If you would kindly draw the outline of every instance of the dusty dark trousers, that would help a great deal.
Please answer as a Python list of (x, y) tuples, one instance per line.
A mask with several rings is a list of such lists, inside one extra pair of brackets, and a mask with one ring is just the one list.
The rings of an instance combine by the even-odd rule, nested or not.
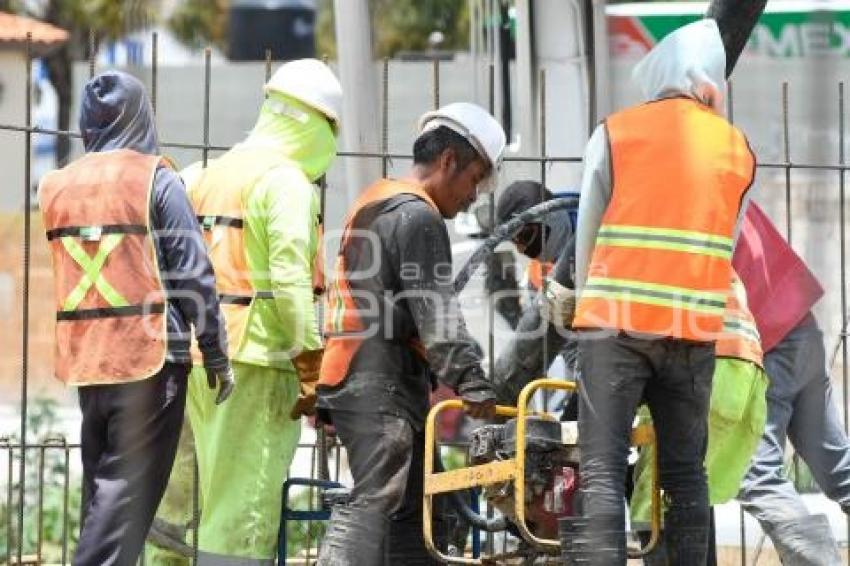
[[(580, 382), (579, 421), (584, 516), (592, 519), (624, 515), (624, 493), (630, 433), (637, 406), (644, 401), (649, 405), (656, 431), (661, 485), (668, 499), (667, 524), (668, 542), (697, 538), (703, 558), (697, 562), (704, 565), (709, 519), (707, 482), (703, 463), (707, 446), (707, 420), (714, 363), (714, 344), (689, 342), (671, 339), (650, 339), (622, 335), (592, 337), (589, 333), (582, 336), (579, 345)], [(677, 533), (677, 526), (696, 529), (700, 532)], [(676, 560), (677, 564), (690, 564), (691, 560)]]
[(84, 386), (78, 390), (82, 415), (81, 446), (84, 475), (83, 514), (80, 538), (73, 562), (75, 566), (133, 565), (137, 560), (170, 474), (183, 419), (187, 387), (188, 365), (166, 363), (160, 372), (146, 380), (125, 384)]
[[(375, 537), (374, 546), (385, 546), (388, 564), (423, 564), (432, 562), (424, 548), (422, 529), (422, 511), (424, 432), (415, 430), (406, 419), (383, 414), (339, 411), (333, 411), (332, 416), (336, 432), (346, 449), (354, 483), (349, 504), (353, 508), (380, 514), (388, 519), (383, 528), (373, 528), (366, 532), (359, 533), (359, 537)], [(441, 531), (442, 524), (435, 524), (435, 533)]]

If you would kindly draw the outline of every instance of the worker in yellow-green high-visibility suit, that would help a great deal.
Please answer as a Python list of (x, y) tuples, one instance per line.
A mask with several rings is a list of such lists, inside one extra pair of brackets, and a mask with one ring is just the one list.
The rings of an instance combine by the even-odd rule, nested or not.
[[(237, 387), (227, 406), (215, 406), (200, 367), (194, 368), (189, 392), (188, 411), (198, 460), (200, 492), (199, 561), (200, 565), (273, 564), (281, 507), (281, 488), (299, 440), (301, 416), (312, 414), (322, 348), (315, 317), (314, 296), (320, 265), (320, 198), (313, 184), (325, 173), (335, 158), (342, 94), (339, 82), (327, 66), (313, 58), (284, 63), (265, 86), (266, 97), (256, 124), (246, 139), (203, 168), (200, 163), (189, 167), (182, 174), (207, 244), (228, 329)], [(191, 489), (191, 467), (172, 474), (172, 481)], [(174, 497), (191, 503), (191, 497)]]
[[(710, 505), (717, 505), (733, 499), (739, 492), (742, 480), (749, 469), (764, 429), (767, 412), (766, 392), (768, 380), (763, 368), (763, 355), (758, 327), (748, 307), (746, 291), (738, 276), (734, 274), (724, 316), (724, 329), (715, 345), (716, 360), (712, 384), (708, 422), (708, 441), (705, 459)], [(654, 456), (654, 446), (642, 448), (635, 470), (634, 488), (629, 505), (632, 529), (639, 532), (643, 544), (649, 541), (651, 488), (651, 467)], [(664, 545), (660, 543), (644, 560), (645, 566), (659, 566), (669, 564)], [(644, 407), (639, 413), (642, 422), (652, 422)], [(710, 543), (708, 564), (713, 563), (713, 543)]]

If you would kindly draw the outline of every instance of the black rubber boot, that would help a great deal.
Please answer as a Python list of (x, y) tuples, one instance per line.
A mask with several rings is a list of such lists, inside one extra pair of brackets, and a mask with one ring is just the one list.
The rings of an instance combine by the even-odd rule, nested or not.
[[(422, 521), (413, 520), (395, 521), (390, 521), (390, 527), (388, 545), (389, 565), (422, 566), (435, 566), (439, 563), (431, 556), (426, 547), (424, 541)], [(436, 529), (433, 533), (435, 542), (440, 549), (444, 547), (443, 541), (444, 537)]]
[(566, 566), (626, 566), (626, 548), (625, 520), (623, 515), (610, 515), (590, 518), (567, 518), (559, 520), (559, 532), (562, 543), (562, 557)]
[(697, 506), (688, 507), (680, 506), (670, 506), (665, 515), (665, 531), (664, 535), (669, 563), (674, 566), (705, 566), (708, 554), (709, 528), (709, 515), (707, 507)]
[(389, 531), (389, 519), (382, 513), (367, 509), (345, 505), (333, 507), (328, 529), (322, 542), (317, 565), (322, 566), (383, 566), (388, 563), (386, 541)]

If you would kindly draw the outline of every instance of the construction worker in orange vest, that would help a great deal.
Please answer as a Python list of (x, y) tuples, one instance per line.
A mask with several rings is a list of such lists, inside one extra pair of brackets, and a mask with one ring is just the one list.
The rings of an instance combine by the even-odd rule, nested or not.
[(325, 314), (326, 346), (318, 389), (319, 416), (332, 423), (346, 450), (354, 484), (349, 504), (334, 507), (318, 563), (325, 565), (431, 564), (422, 537), (422, 514), (424, 422), (429, 406), (429, 393), (438, 379), (460, 395), (472, 417), (491, 415), (495, 396), (481, 366), (483, 351), (467, 330), (453, 287), (451, 248), (444, 220), (471, 206), (482, 183), (493, 180), (505, 147), (505, 134), (496, 120), (479, 106), (455, 102), (422, 116), (413, 150), (414, 167), (402, 179), (382, 179), (365, 190), (346, 217), (333, 283), (329, 286)]
[(78, 566), (135, 564), (170, 473), (183, 418), (190, 364), (189, 343), (194, 326), (207, 378), (219, 404), (229, 396), (233, 383), (213, 273), (194, 215), (178, 175), (159, 154), (152, 109), (140, 81), (124, 73), (108, 72), (89, 80), (84, 89), (79, 127), (87, 154), (41, 180), (39, 199), (53, 261), (57, 309), (55, 365), (57, 378), (78, 388), (83, 416), (81, 434), (84, 485), (82, 528), (73, 563)]
[[(723, 118), (726, 52), (715, 20), (707, 19), (684, 26), (663, 39), (636, 67), (633, 76), (642, 86), (647, 102), (610, 115), (594, 132), (586, 148), (576, 240), (576, 290), (578, 297), (572, 326), (579, 331), (580, 400), (579, 421), (584, 516), (574, 529), (577, 533), (568, 555), (586, 557), (590, 564), (626, 564), (623, 502), (629, 435), (638, 403), (646, 399), (655, 425), (662, 487), (669, 504), (665, 515), (667, 553), (671, 563), (684, 566), (705, 564), (708, 544), (709, 503), (704, 461), (706, 452), (708, 412), (717, 337), (723, 329), (723, 317), (731, 280), (731, 258), (738, 224), (754, 174), (755, 159), (744, 135)], [(562, 302), (566, 312), (574, 301), (567, 295)]]

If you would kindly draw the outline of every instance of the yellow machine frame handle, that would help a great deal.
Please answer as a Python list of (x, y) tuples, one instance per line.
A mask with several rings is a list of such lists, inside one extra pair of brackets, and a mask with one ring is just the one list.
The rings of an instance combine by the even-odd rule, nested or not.
[[(451, 556), (443, 554), (434, 543), (432, 526), (433, 512), (433, 496), (437, 494), (510, 481), (514, 481), (516, 525), (523, 539), (535, 546), (551, 551), (561, 549), (560, 540), (540, 538), (533, 534), (526, 523), (525, 510), (525, 488), (526, 417), (540, 413), (529, 411), (528, 406), (533, 394), (542, 389), (576, 391), (576, 383), (552, 379), (538, 379), (523, 387), (518, 399), (518, 407), (496, 406), (496, 416), (517, 418), (516, 455), (514, 459), (496, 461), (438, 473), (434, 473), (434, 458), (436, 446), (435, 434), (437, 418), (443, 411), (454, 409), (463, 410), (463, 402), (458, 399), (445, 400), (433, 406), (427, 417), (425, 431), (423, 528), (425, 546), (435, 558), (448, 564), (479, 565), (484, 563), (482, 559)], [(633, 558), (646, 555), (653, 550), (659, 540), (661, 517), (661, 502), (658, 476), (657, 455), (656, 450), (652, 465), (651, 528), (650, 542), (640, 550), (629, 549), (629, 556)], [(638, 446), (648, 445), (656, 441), (652, 425), (641, 425), (633, 429), (631, 437), (632, 444)]]

